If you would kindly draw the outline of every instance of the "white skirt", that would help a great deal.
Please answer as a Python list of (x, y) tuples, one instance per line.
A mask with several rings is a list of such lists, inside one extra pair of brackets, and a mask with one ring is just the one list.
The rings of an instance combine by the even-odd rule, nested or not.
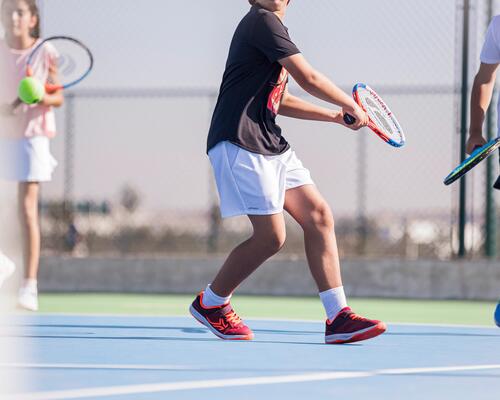
[(52, 174), (57, 164), (57, 162), (52, 155), (50, 151), (50, 138), (43, 136), (36, 136), (31, 138), (9, 139), (3, 139), (0, 143), (0, 156), (1, 160), (0, 164), (0, 177), (6, 180), (21, 182), (46, 182), (52, 180)]
[(309, 170), (305, 168), (294, 152), (290, 149), (280, 155), (270, 156), (253, 153), (237, 146), (227, 141), (223, 141), (210, 150), (208, 154), (212, 165), (220, 200), (220, 210), (223, 218), (240, 215), (269, 215), (278, 213), (283, 211), (286, 190), (313, 183)]

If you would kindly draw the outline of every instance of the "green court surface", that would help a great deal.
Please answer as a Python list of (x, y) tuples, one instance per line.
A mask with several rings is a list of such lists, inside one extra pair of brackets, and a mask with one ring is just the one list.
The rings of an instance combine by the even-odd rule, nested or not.
[[(475, 325), (494, 326), (493, 315), (496, 303), (491, 302), (385, 299), (350, 298), (349, 304), (355, 311), (365, 316), (395, 323), (422, 323)], [(191, 295), (155, 295), (133, 294), (52, 294), (40, 295), (40, 312), (45, 313), (136, 315), (180, 316), (188, 314), (188, 308), (193, 299)], [(232, 303), (238, 314), (244, 318), (300, 319), (305, 320), (321, 320), (325, 318), (322, 306), (318, 297), (281, 297), (247, 296), (240, 295), (233, 298)]]

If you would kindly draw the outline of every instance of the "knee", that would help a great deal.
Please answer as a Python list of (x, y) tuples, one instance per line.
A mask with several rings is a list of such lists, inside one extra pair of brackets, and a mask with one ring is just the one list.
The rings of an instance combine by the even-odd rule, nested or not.
[(260, 235), (254, 234), (254, 239), (258, 240), (260, 247), (264, 253), (270, 256), (275, 254), (279, 252), (284, 245), (286, 238), (286, 232), (283, 228), (283, 230), (270, 232)]
[(326, 203), (322, 203), (311, 210), (306, 218), (301, 225), (305, 231), (309, 231), (330, 233), (334, 231), (334, 219), (330, 207)]
[(280, 232), (275, 232), (274, 234), (270, 236), (269, 243), (269, 247), (270, 251), (274, 254), (280, 251), (283, 246), (284, 246), (286, 239), (286, 231), (284, 230)]

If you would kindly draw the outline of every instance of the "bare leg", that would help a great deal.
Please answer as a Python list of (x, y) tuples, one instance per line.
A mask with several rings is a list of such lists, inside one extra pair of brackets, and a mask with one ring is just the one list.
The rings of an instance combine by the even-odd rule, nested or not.
[(285, 241), (286, 233), (283, 213), (278, 214), (259, 216), (248, 216), (253, 226), (253, 235), (247, 240), (239, 245), (231, 252), (212, 283), (211, 288), (216, 294), (222, 297), (228, 297), (237, 287), (242, 282), (266, 260), (281, 249)]
[(342, 286), (338, 251), (334, 229), (334, 220), (329, 206), (314, 185), (306, 185), (286, 191), (285, 200), (285, 209), (301, 226), (304, 232), (305, 248), (306, 254), (311, 272), (320, 292), (337, 287)]
[(40, 229), (38, 217), (38, 206), (39, 184), (35, 182), (19, 183), (19, 208), (23, 240), (23, 251), (25, 267), (25, 278), (36, 280), (38, 272), (40, 253)]

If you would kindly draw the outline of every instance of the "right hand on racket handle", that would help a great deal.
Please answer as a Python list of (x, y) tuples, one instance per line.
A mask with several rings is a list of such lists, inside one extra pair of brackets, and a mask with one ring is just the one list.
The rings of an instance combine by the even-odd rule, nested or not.
[(476, 149), (482, 147), (485, 143), (486, 145), (486, 141), (482, 135), (470, 135), (467, 141), (466, 146), (466, 151), (469, 155), (473, 153)]
[(368, 115), (356, 103), (356, 106), (351, 109), (343, 109), (343, 121), (345, 125), (351, 129), (356, 130), (368, 125), (369, 121)]

